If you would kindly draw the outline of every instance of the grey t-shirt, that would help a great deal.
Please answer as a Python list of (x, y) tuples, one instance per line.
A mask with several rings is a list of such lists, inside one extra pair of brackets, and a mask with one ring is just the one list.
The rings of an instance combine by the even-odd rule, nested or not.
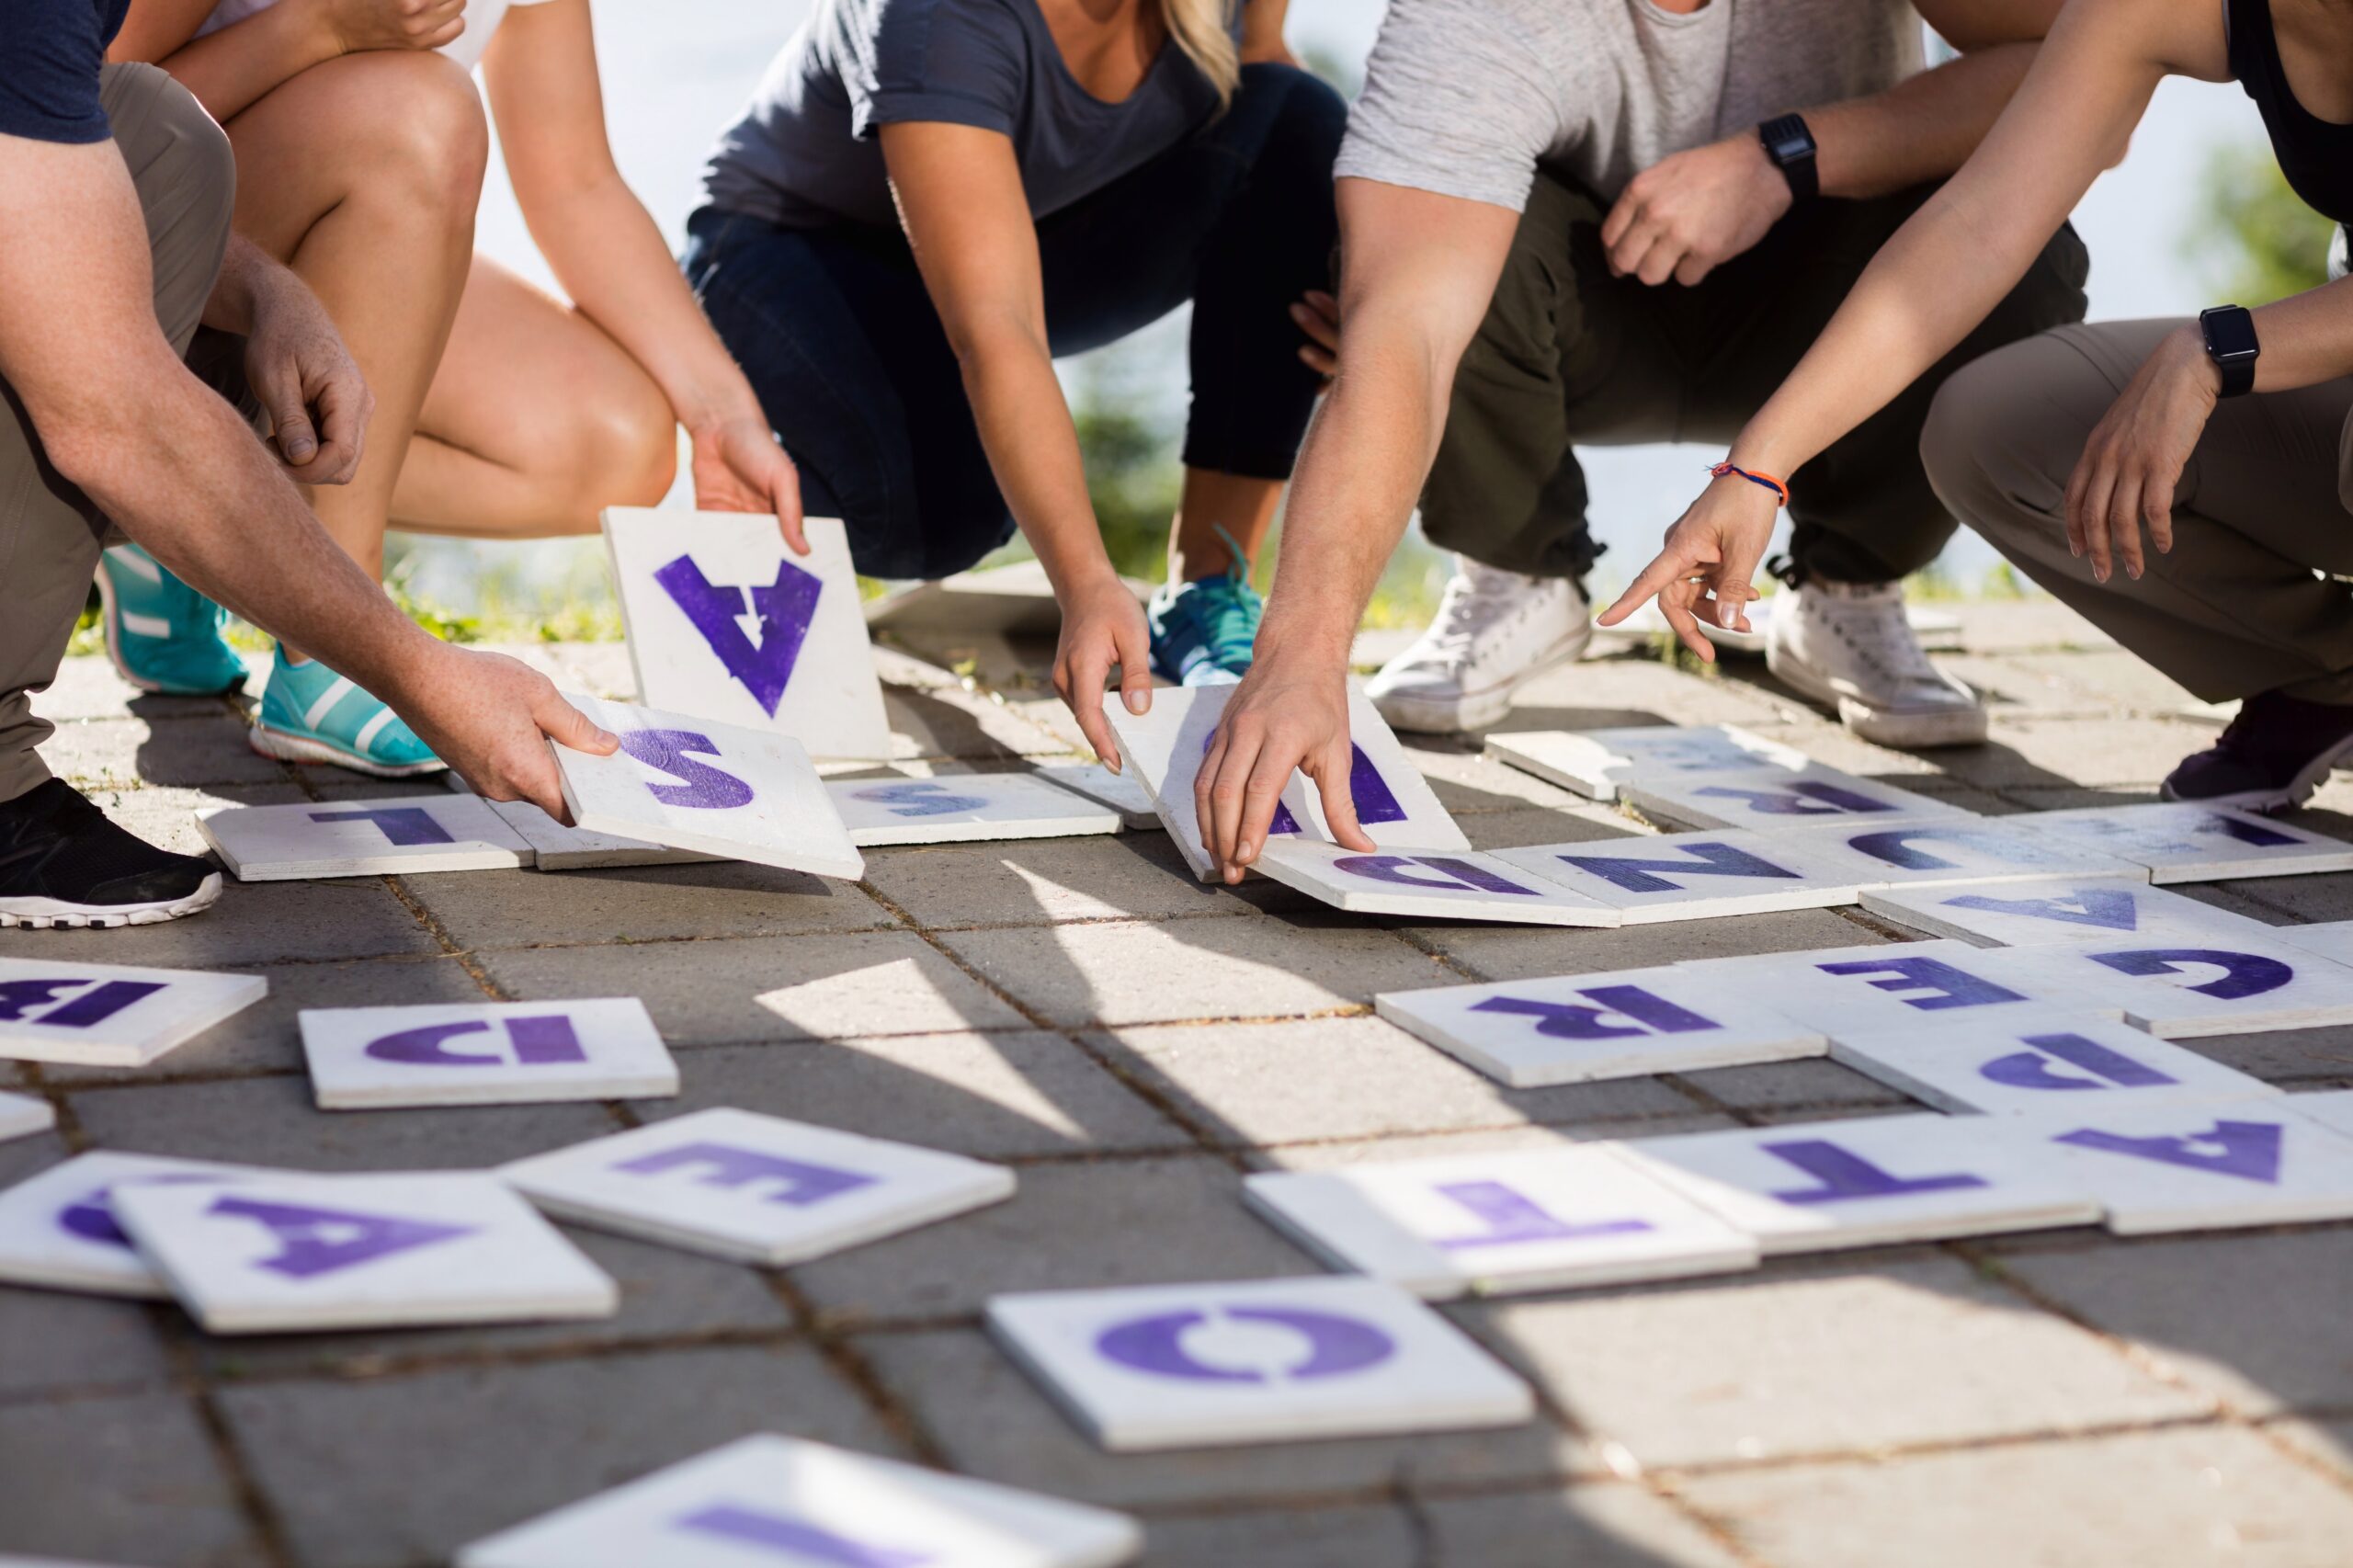
[(1135, 92), (1116, 104), (1094, 97), (1070, 74), (1035, 0), (824, 0), (774, 61), (743, 118), (722, 136), (705, 167), (706, 194), (712, 205), (792, 227), (896, 222), (876, 128), (892, 122), (951, 122), (999, 131), (1012, 139), (1032, 215), (1044, 216), (1103, 187), (1184, 140), (1217, 109), (1215, 89), (1173, 41), (1165, 45)]
[(1538, 167), (1613, 200), (1635, 174), (1666, 155), (1712, 142), (1776, 115), (1881, 91), (1923, 66), (1921, 23), (1907, 0), (1714, 0), (1685, 16), (1643, 0), (1391, 0), (1337, 165), (1336, 173), (1521, 210)]

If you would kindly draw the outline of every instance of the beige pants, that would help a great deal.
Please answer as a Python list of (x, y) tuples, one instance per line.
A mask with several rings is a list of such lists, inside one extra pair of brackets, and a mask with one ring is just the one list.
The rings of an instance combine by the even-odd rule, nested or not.
[[(34, 748), (52, 728), (31, 713), (28, 696), (54, 679), (111, 527), (76, 489), (56, 474), (12, 389), (0, 383), (0, 801), (13, 800), (49, 777)], [(100, 95), (118, 146), (132, 176), (146, 221), (153, 262), (157, 322), (176, 350), (187, 353), (216, 280), (227, 242), (234, 197), (234, 164), (226, 136), (188, 93), (159, 69), (135, 64), (103, 67)]]
[(2135, 583), (2119, 570), (2106, 585), (2093, 581), (2088, 562), (2071, 556), (2063, 530), (2064, 490), (2089, 433), (2177, 320), (2067, 325), (1988, 354), (1949, 378), (1938, 396), (1922, 437), (1923, 464), (1944, 504), (2037, 582), (2200, 699), (2219, 701), (2277, 689), (2310, 700), (2353, 705), (2353, 589), (2321, 574), (2353, 576), (2353, 377), (2284, 392), (2247, 394), (2218, 404), (2178, 485), (2171, 552), (2147, 554), (2146, 574)]

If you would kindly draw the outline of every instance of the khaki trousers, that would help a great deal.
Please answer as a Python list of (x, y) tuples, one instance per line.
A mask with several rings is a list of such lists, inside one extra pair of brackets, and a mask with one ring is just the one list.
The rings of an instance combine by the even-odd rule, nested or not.
[[(1457, 370), (1444, 436), (1421, 496), (1423, 526), (1431, 541), (1489, 565), (1535, 575), (1583, 577), (1598, 552), (1586, 527), (1587, 486), (1574, 447), (1678, 441), (1728, 443), (1811, 347), (1874, 254), (1930, 194), (1930, 186), (1869, 200), (1820, 199), (1791, 210), (1756, 245), (1691, 287), (1611, 277), (1598, 236), (1606, 208), (1590, 194), (1540, 172), (1486, 316)], [(2084, 315), (2087, 255), (2073, 230), (2063, 225), (2020, 282), (1963, 344), (1865, 423), (1791, 476), (1792, 560), (1801, 573), (1844, 584), (1892, 582), (1932, 562), (1955, 528), (1920, 469), (1917, 440), (1933, 394), (1946, 375), (1987, 351)], [(1703, 483), (1698, 475), (1654, 521), (1661, 530)]]
[(2063, 530), (2063, 494), (2086, 437), (2150, 353), (2180, 321), (2162, 320), (2069, 325), (1989, 354), (1946, 381), (1922, 436), (1922, 461), (1945, 505), (2037, 582), (2200, 699), (2220, 701), (2275, 690), (2313, 701), (2353, 705), (2353, 590), (2331, 576), (2353, 575), (2353, 377), (2280, 393), (2254, 393), (2219, 403), (2187, 466), (2177, 491), (2170, 553), (2147, 552), (2144, 577), (2095, 583), (2088, 562), (2071, 556)]
[[(14, 390), (0, 382), (0, 801), (14, 800), (50, 776), (34, 749), (53, 728), (30, 711), (28, 695), (53, 681), (112, 528), (80, 492), (52, 469)], [(234, 164), (226, 136), (188, 93), (160, 70), (143, 64), (103, 66), (100, 95), (118, 146), (133, 178), (149, 233), (157, 323), (176, 349), (186, 355), (216, 280), (229, 235), (234, 192)]]

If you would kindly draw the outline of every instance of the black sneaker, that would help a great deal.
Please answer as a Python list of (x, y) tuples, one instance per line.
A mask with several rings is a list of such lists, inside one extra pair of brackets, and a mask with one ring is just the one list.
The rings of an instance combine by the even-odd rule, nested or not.
[(12, 801), (0, 803), (0, 928), (106, 927), (158, 923), (200, 911), (218, 900), (222, 879), (209, 860), (159, 850), (112, 823), (102, 812), (68, 785), (52, 778)]
[(2237, 805), (2257, 811), (2268, 811), (2302, 803), (2313, 794), (2337, 761), (2353, 752), (2353, 707), (2306, 701), (2274, 691), (2248, 698), (2213, 746), (2183, 760), (2165, 781), (2161, 794), (2168, 800)]

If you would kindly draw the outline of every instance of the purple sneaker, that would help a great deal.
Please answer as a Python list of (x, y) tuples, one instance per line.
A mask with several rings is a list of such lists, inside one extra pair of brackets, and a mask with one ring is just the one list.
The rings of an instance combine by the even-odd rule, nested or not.
[(2212, 747), (2184, 759), (2163, 783), (2162, 795), (2167, 800), (2237, 805), (2262, 812), (2299, 804), (2310, 798), (2337, 761), (2353, 752), (2353, 706), (2315, 703), (2274, 691), (2249, 697)]

